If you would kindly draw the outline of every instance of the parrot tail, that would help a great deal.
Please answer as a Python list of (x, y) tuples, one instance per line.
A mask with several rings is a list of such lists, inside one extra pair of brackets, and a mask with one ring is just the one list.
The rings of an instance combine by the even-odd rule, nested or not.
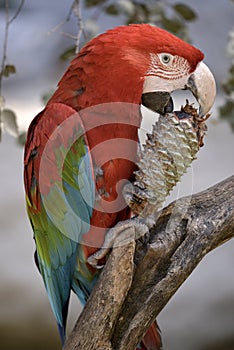
[(65, 327), (60, 325), (61, 324), (57, 323), (58, 328), (61, 341), (62, 342), (62, 346), (64, 346), (66, 337), (65, 332), (66, 334), (65, 329)]
[(160, 330), (158, 326), (156, 321), (155, 321), (148, 330), (143, 339), (141, 343), (139, 348), (136, 349), (147, 350), (161, 350), (162, 348), (162, 343), (161, 339)]

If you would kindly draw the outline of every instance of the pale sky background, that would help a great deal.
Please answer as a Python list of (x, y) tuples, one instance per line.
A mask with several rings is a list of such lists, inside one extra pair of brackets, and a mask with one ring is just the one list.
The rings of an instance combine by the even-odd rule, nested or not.
[[(25, 210), (22, 176), (22, 167), (23, 151), (10, 136), (5, 135), (0, 146), (1, 171), (0, 204), (0, 335), (5, 326), (16, 328), (26, 337), (31, 331), (32, 324), (37, 320), (41, 328), (48, 327), (57, 335), (57, 331), (40, 276), (34, 266), (33, 256), (34, 248), (32, 233)], [(232, 240), (208, 255), (191, 275), (162, 312), (159, 318), (166, 350), (206, 350), (208, 344), (215, 343), (210, 349), (216, 349), (219, 341), (231, 339), (233, 347), (225, 350), (234, 349), (234, 277), (233, 273), (234, 257), (234, 241)], [(31, 1), (26, 2), (22, 13), (10, 28), (8, 60), (17, 66), (17, 74), (4, 81), (4, 94), (6, 98), (6, 107), (14, 109), (17, 113), (21, 128), (25, 128), (31, 120), (42, 108), (41, 95), (50, 89), (54, 89), (66, 66), (56, 59), (62, 51), (72, 43), (59, 32), (72, 30), (74, 22), (49, 35), (49, 31), (66, 17), (70, 5), (70, 1), (53, 0)], [(173, 196), (179, 196), (204, 189), (220, 181), (234, 173), (233, 151), (234, 147), (234, 135), (227, 124), (218, 120), (216, 107), (222, 103), (222, 95), (218, 95), (211, 120), (207, 123), (209, 128), (204, 147), (200, 152), (198, 159)], [(199, 14), (199, 19), (190, 25), (193, 44), (201, 49), (205, 54), (205, 60), (213, 72), (218, 83), (223, 81), (230, 62), (225, 53), (228, 32), (234, 25), (234, 6), (227, 0), (183, 0), (184, 3), (191, 4)], [(115, 17), (104, 21), (100, 18), (100, 31), (121, 24)], [(0, 12), (0, 56), (3, 28), (3, 14)], [(150, 128), (152, 121), (145, 119), (143, 127)], [(74, 312), (69, 324), (71, 325), (75, 317)], [(77, 309), (77, 304), (73, 299), (73, 304)], [(85, 10), (84, 17), (89, 16)]]

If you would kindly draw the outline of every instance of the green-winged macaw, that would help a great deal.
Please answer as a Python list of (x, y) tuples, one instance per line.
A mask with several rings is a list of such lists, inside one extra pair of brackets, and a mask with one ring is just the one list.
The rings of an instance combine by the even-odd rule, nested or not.
[[(178, 89), (190, 89), (196, 97), (200, 105), (200, 114), (205, 115), (213, 104), (215, 92), (212, 74), (203, 62), (203, 55), (201, 51), (171, 34), (157, 27), (145, 24), (116, 27), (95, 38), (85, 45), (73, 60), (60, 81), (57, 89), (43, 111), (35, 117), (29, 128), (25, 150), (25, 170), (24, 174), (27, 208), (34, 235), (36, 246), (35, 260), (43, 279), (50, 303), (58, 325), (63, 343), (65, 338), (65, 329), (69, 300), (71, 289), (75, 292), (82, 303), (86, 302), (101, 271), (86, 260), (102, 246), (107, 231), (119, 222), (129, 219), (133, 214), (124, 202), (121, 192), (124, 182), (133, 181), (136, 168), (138, 141), (138, 129), (141, 124), (140, 106), (142, 103), (162, 114), (174, 109), (170, 93)], [(151, 327), (138, 347), (142, 349), (160, 349), (160, 337), (155, 323)], [(161, 96), (155, 106), (154, 97)], [(105, 256), (100, 263), (105, 264)]]

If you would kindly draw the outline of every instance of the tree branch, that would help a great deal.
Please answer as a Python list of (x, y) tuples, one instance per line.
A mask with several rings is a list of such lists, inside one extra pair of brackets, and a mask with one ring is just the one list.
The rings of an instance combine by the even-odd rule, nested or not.
[(181, 285), (188, 277), (205, 255), (234, 236), (234, 175), (211, 188), (190, 197), (185, 197), (171, 204), (161, 212), (156, 225), (147, 237), (136, 242), (136, 250), (133, 238), (134, 233), (128, 231), (132, 238), (128, 244), (113, 249), (100, 277), (87, 304), (79, 318), (75, 327), (63, 350), (113, 349), (118, 350), (134, 350), (153, 321)]

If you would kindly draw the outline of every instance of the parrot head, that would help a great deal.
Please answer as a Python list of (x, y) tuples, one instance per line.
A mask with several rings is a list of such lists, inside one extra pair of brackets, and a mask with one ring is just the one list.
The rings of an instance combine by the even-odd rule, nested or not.
[(146, 24), (132, 24), (134, 25), (116, 27), (98, 36), (85, 45), (78, 55), (73, 61), (63, 77), (52, 100), (60, 99), (79, 109), (107, 102), (128, 102), (143, 105), (161, 114), (173, 111), (173, 102), (171, 96), (172, 91), (187, 89), (191, 91), (200, 105), (199, 115), (204, 116), (213, 105), (216, 93), (216, 87), (214, 78), (208, 67), (203, 62), (204, 55), (200, 50), (168, 32), (158, 27)]

